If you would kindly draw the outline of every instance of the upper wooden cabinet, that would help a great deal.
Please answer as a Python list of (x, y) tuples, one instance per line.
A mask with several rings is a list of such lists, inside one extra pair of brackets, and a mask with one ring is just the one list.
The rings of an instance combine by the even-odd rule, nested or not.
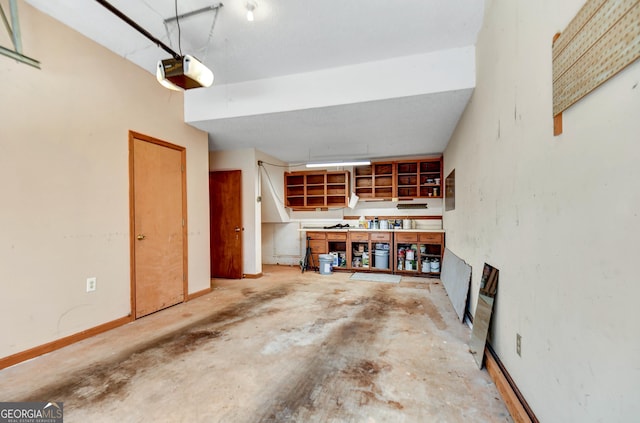
[(442, 157), (422, 160), (418, 162), (419, 172), (419, 197), (428, 197), (443, 198), (443, 190), (444, 180), (442, 175), (443, 167)]
[(371, 199), (390, 199), (394, 197), (394, 162), (377, 162), (370, 165), (362, 166), (358, 166), (354, 168), (355, 186), (355, 192), (362, 200)]
[(402, 199), (425, 198), (442, 198), (442, 157), (407, 160), (391, 162), (377, 162), (370, 165), (355, 167), (354, 173), (356, 194), (363, 200), (372, 199), (390, 199), (395, 198)]
[(285, 202), (286, 206), (294, 209), (310, 209), (336, 207), (347, 207), (350, 193), (350, 173), (347, 171), (300, 171), (298, 172), (285, 172)]

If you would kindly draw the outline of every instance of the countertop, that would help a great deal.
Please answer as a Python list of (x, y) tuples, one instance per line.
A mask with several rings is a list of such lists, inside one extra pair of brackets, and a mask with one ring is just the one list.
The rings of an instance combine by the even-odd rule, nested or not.
[(307, 227), (305, 228), (298, 229), (298, 231), (311, 232), (382, 232), (405, 233), (412, 233), (410, 232), (419, 233), (429, 232), (434, 233), (443, 233), (446, 231), (442, 229), (369, 229), (359, 228), (351, 227), (353, 228), (331, 229), (325, 229), (321, 227), (317, 228), (313, 227)]

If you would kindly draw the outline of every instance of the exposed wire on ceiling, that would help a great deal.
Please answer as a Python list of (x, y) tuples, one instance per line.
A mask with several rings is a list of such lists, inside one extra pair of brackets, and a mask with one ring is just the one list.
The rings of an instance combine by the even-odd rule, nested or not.
[(261, 166), (261, 164), (266, 164), (272, 166), (278, 167), (285, 168), (300, 166), (305, 165), (305, 163), (290, 164), (284, 165), (275, 164), (259, 160), (258, 163), (259, 166)]
[(175, 14), (176, 22), (178, 30), (178, 44), (180, 56), (183, 56), (181, 46), (181, 29), (179, 19), (178, 11), (177, 0), (174, 0), (175, 10)]
[[(206, 45), (205, 50), (203, 57), (203, 61), (206, 61), (208, 54), (210, 45), (218, 15), (219, 9), (221, 8), (217, 7), (215, 9), (215, 13), (213, 18), (212, 23)], [(223, 6), (222, 2), (219, 7)]]
[[(202, 54), (202, 61), (205, 62), (207, 58), (218, 16), (219, 11), (225, 5), (222, 3), (212, 4), (212, 5), (188, 12), (180, 14), (178, 14), (176, 6), (175, 12), (175, 16), (163, 20), (166, 37), (170, 45), (173, 46), (172, 39), (172, 32), (169, 27), (169, 24), (176, 20), (178, 32), (178, 42), (181, 43), (181, 31), (180, 20), (194, 16), (206, 12), (213, 11), (214, 14), (205, 45), (196, 50)], [(179, 45), (180, 52), (182, 55), (181, 45)]]
[[(283, 200), (279, 197), (269, 174), (267, 170), (264, 166), (264, 164), (271, 164), (262, 161), (258, 161), (258, 165), (264, 172), (266, 176), (271, 189), (274, 196), (277, 200), (279, 204), (280, 204), (284, 207), (287, 207), (286, 206)], [(276, 166), (280, 166), (278, 165), (273, 165)]]

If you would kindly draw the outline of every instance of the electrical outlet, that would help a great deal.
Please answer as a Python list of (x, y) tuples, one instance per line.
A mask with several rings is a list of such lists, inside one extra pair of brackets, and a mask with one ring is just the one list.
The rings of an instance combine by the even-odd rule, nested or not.
[(97, 278), (95, 277), (91, 277), (86, 279), (86, 292), (92, 292), (96, 290), (97, 286)]
[(521, 335), (517, 333), (516, 336), (516, 352), (518, 356), (521, 356)]

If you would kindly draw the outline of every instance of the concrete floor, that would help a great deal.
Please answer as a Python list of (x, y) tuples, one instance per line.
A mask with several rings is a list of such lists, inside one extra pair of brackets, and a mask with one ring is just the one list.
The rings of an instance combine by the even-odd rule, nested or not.
[(478, 370), (467, 346), (471, 331), (458, 321), (441, 284), (435, 279), (404, 278), (400, 284), (350, 281), (348, 272), (325, 275), (309, 272), (301, 274), (298, 267), (265, 266), (264, 277), (254, 280), (214, 280), (212, 293), (22, 364), (0, 371), (0, 401), (64, 401), (65, 422), (454, 422), (512, 422), (508, 412), (487, 372)]

